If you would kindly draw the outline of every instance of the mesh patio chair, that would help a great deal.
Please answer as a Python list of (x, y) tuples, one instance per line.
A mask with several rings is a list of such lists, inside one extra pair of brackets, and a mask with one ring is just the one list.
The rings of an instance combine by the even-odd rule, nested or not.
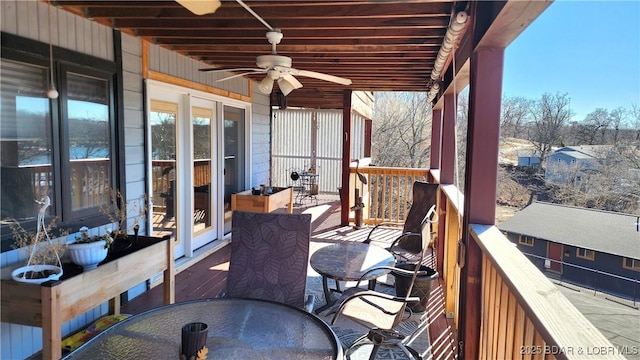
[[(387, 249), (393, 253), (400, 260), (415, 260), (421, 249), (421, 243), (423, 239), (418, 235), (412, 235), (409, 233), (420, 234), (423, 220), (427, 214), (436, 204), (438, 189), (439, 185), (420, 181), (415, 181), (412, 188), (412, 203), (405, 220), (404, 224), (396, 222), (384, 222), (376, 225), (369, 233), (364, 243), (369, 243), (376, 238), (376, 233), (383, 229), (402, 229), (402, 235), (396, 238)], [(429, 240), (428, 247), (432, 249), (435, 247), (435, 239), (430, 235)]]
[(368, 343), (374, 345), (369, 359), (375, 359), (378, 351), (381, 347), (399, 347), (409, 358), (421, 359), (421, 355), (407, 344), (415, 339), (420, 334), (426, 336), (425, 329), (428, 325), (426, 311), (421, 315), (412, 313), (411, 305), (421, 301), (420, 297), (413, 296), (412, 292), (418, 276), (422, 271), (421, 265), (431, 237), (431, 225), (437, 221), (434, 204), (421, 221), (419, 232), (406, 232), (402, 234), (401, 239), (416, 238), (420, 240), (418, 256), (412, 270), (398, 267), (377, 267), (369, 269), (367, 273), (382, 269), (391, 270), (393, 275), (409, 278), (404, 294), (390, 295), (379, 291), (360, 288), (359, 283), (354, 287), (345, 290), (340, 298), (328, 313), (335, 312), (331, 322), (332, 326), (337, 326), (340, 321), (354, 321), (368, 329), (368, 332), (351, 343), (344, 343), (346, 359), (357, 348)]
[(223, 296), (261, 299), (274, 301), (310, 310), (313, 305), (310, 297), (305, 300), (305, 294), (311, 227), (311, 214), (278, 214), (235, 211), (232, 216), (232, 229), (231, 252), (226, 291)]

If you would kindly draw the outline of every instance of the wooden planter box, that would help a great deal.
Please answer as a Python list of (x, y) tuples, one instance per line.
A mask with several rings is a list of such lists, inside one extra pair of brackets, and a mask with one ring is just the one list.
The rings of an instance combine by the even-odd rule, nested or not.
[(252, 195), (252, 189), (231, 195), (231, 205), (232, 211), (239, 210), (243, 211), (268, 213), (274, 211), (287, 205), (287, 209), (288, 213), (292, 213), (293, 209), (293, 187), (288, 187), (284, 188), (278, 187), (273, 187), (274, 192), (270, 195)]
[(120, 294), (161, 272), (164, 272), (164, 303), (169, 304), (175, 302), (173, 245), (168, 235), (162, 238), (140, 236), (137, 243), (126, 251), (118, 254), (111, 254), (96, 269), (84, 272), (75, 264), (63, 264), (64, 273), (60, 280), (47, 282), (40, 284), (30, 284), (8, 280), (1, 280), (1, 299), (0, 304), (2, 321), (30, 326), (42, 327), (43, 359), (60, 359), (62, 354), (61, 343), (62, 338), (61, 329), (62, 324), (108, 301), (111, 314), (120, 314)]

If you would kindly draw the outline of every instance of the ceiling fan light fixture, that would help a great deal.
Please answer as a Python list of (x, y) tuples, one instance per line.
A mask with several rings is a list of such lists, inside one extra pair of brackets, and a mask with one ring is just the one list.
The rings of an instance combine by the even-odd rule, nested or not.
[(274, 80), (271, 76), (266, 76), (258, 85), (258, 90), (262, 93), (266, 95), (267, 95), (271, 94), (273, 88)]
[(279, 88), (285, 96), (286, 96), (294, 90), (295, 88), (290, 82), (283, 78), (279, 78), (281, 79), (278, 79), (278, 84)]
[(188, 10), (196, 15), (203, 15), (213, 13), (221, 6), (220, 0), (176, 0), (176, 2), (183, 6)]

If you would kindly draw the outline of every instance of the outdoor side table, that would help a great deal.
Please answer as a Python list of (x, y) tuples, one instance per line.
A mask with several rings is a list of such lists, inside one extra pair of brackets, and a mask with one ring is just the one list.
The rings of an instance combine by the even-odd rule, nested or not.
[[(336, 288), (339, 281), (355, 281), (360, 280), (364, 273), (371, 268), (381, 266), (393, 266), (395, 263), (395, 257), (387, 250), (375, 245), (356, 242), (349, 242), (335, 244), (323, 247), (314, 252), (310, 259), (310, 264), (312, 268), (322, 276), (323, 288), (326, 301), (326, 304), (315, 311), (318, 313), (333, 305), (334, 301), (331, 298), (331, 291), (328, 285), (328, 278), (336, 280)], [(368, 286), (370, 290), (374, 290), (377, 278), (389, 272), (389, 270), (381, 270), (368, 273), (363, 279), (369, 282)]]
[(182, 326), (191, 322), (202, 322), (208, 324), (208, 333), (206, 343), (209, 359), (342, 359), (342, 348), (336, 335), (326, 323), (316, 316), (301, 309), (279, 303), (264, 300), (233, 298), (218, 298), (185, 302), (160, 307), (131, 317), (109, 328), (70, 354), (64, 359), (179, 359)]

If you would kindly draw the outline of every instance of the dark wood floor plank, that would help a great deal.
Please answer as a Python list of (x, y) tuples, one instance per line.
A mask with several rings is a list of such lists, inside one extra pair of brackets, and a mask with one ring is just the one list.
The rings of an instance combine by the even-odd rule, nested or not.
[[(231, 247), (227, 245), (176, 275), (176, 302), (215, 297), (226, 287), (227, 270)], [(457, 343), (454, 327), (446, 317), (445, 310), (444, 281), (441, 276), (433, 286), (427, 310), (430, 318), (429, 333), (432, 349), (432, 359), (457, 359)], [(122, 307), (122, 313), (136, 314), (162, 305), (162, 286), (157, 286), (130, 301)], [(330, 209), (321, 216), (318, 221), (314, 222), (312, 237), (328, 230), (335, 229), (339, 223), (339, 206), (332, 203)], [(435, 259), (428, 253), (429, 257), (424, 263), (435, 269)], [(348, 236), (351, 230), (345, 229), (342, 233), (347, 234), (344, 241), (349, 241)], [(322, 242), (326, 239), (317, 239)]]

